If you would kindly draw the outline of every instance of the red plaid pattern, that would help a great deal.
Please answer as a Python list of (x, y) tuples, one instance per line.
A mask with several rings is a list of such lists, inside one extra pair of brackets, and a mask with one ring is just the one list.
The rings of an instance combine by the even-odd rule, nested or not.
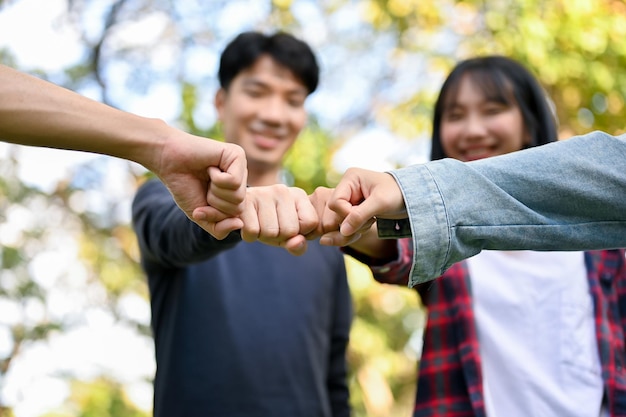
[[(425, 330), (423, 351), (419, 366), (414, 417), (485, 417), (479, 349), (471, 298), (470, 280), (465, 261), (452, 266), (441, 278), (415, 287), (430, 312)], [(612, 417), (626, 417), (626, 350), (625, 345), (626, 323), (626, 263), (624, 250), (586, 251), (585, 258), (591, 294), (594, 302), (596, 333), (609, 411)], [(400, 239), (399, 244), (399, 260), (384, 266), (371, 266), (375, 279), (380, 282), (407, 286), (413, 252), (411, 239)], [(371, 265), (361, 256), (356, 258)]]

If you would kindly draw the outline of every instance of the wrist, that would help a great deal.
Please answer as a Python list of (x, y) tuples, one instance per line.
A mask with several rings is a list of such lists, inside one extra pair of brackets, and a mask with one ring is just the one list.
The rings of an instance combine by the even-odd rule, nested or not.
[[(119, 150), (112, 150), (110, 154), (136, 162), (152, 172), (158, 173), (163, 163), (168, 146), (172, 146), (171, 142), (175, 136), (173, 133), (175, 129), (159, 119), (138, 117), (137, 122), (125, 129), (126, 133), (125, 138), (120, 138), (121, 142), (119, 146), (115, 147)], [(116, 140), (111, 142), (116, 145)]]

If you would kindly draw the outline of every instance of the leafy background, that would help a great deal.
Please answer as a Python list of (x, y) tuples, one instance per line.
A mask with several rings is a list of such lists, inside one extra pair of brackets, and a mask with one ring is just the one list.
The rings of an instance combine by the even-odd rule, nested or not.
[[(30, 0), (0, 0), (0, 61), (119, 108), (162, 119), (194, 133), (220, 139), (220, 133), (212, 107), (217, 59), (223, 46), (242, 29), (288, 30), (308, 41), (316, 49), (322, 68), (322, 86), (309, 100), (310, 123), (289, 156), (285, 173), (292, 183), (309, 191), (320, 185), (333, 186), (349, 165), (381, 170), (426, 161), (433, 103), (442, 80), (457, 60), (480, 54), (503, 54), (520, 60), (538, 76), (553, 102), (563, 139), (595, 130), (623, 134), (626, 89), (626, 2), (619, 0), (272, 0), (48, 0), (44, 3)], [(138, 183), (148, 174), (141, 167), (111, 158), (78, 156), (54, 176), (55, 168), (68, 152), (2, 145), (0, 153), (0, 416), (150, 416), (150, 380), (153, 368), (146, 283), (138, 266), (137, 244), (129, 225), (129, 202)], [(346, 258), (356, 314), (349, 350), (351, 400), (355, 416), (410, 416), (425, 313), (412, 290), (374, 283), (366, 267)], [(40, 30), (45, 26), (72, 39), (71, 46), (56, 45)], [(28, 7), (36, 11), (7, 28), (15, 10)], [(140, 371), (128, 371), (138, 364)]]

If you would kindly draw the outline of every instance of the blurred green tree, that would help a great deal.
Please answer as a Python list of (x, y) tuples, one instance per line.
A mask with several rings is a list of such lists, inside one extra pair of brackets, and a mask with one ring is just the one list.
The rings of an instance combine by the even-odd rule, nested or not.
[(113, 416), (118, 417), (149, 417), (151, 414), (139, 410), (128, 400), (126, 395), (118, 383), (105, 378), (100, 378), (93, 381), (86, 382), (82, 381), (75, 381), (72, 385), (72, 393), (69, 401), (65, 408), (67, 411), (63, 410), (47, 413), (40, 417), (109, 417)]
[[(68, 11), (62, 24), (79, 33), (85, 57), (56, 73), (35, 68), (20, 68), (127, 110), (136, 111), (136, 102), (168, 109), (173, 123), (207, 137), (221, 137), (212, 109), (216, 64), (220, 49), (237, 31), (250, 29), (291, 31), (310, 41), (320, 57), (322, 76), (320, 89), (311, 100), (311, 123), (290, 154), (286, 166), (286, 179), (309, 192), (318, 186), (333, 186), (341, 175), (332, 160), (335, 153), (358, 132), (377, 125), (418, 146), (429, 139), (433, 104), (443, 78), (458, 60), (479, 54), (504, 54), (519, 60), (537, 74), (553, 102), (563, 138), (597, 129), (617, 134), (625, 131), (623, 122), (626, 76), (620, 69), (626, 64), (626, 3), (622, 0), (339, 0), (189, 1), (167, 2), (152, 0), (68, 0)], [(147, 300), (146, 287), (137, 264), (135, 241), (127, 221), (111, 215), (128, 201), (121, 201), (101, 190), (102, 167), (80, 169), (48, 193), (20, 181), (18, 157), (0, 160), (0, 301), (14, 309), (20, 319), (2, 323), (11, 341), (2, 358), (1, 381), (24, 346), (46, 340), (50, 335), (65, 331), (74, 321), (43, 313), (28, 319), (30, 311), (44, 311), (51, 287), (33, 274), (38, 255), (54, 252), (59, 236), (69, 234), (77, 242), (79, 262), (91, 287), (104, 289), (94, 303), (105, 306), (117, 320), (129, 322), (148, 338), (148, 325), (127, 318), (119, 308), (119, 299), (130, 292)], [(347, 257), (356, 315), (349, 352), (351, 393), (355, 416), (409, 416), (413, 399), (420, 330), (424, 326), (422, 307), (412, 290), (374, 283), (367, 268)], [(0, 50), (0, 62), (19, 68), (20, 60), (8, 49)], [(105, 207), (86, 209), (77, 203), (96, 193)], [(166, 100), (140, 101), (161, 88), (175, 92)], [(133, 186), (144, 175), (128, 164), (125, 179)], [(24, 0), (0, 0), (0, 14)], [(18, 224), (24, 213), (43, 213), (43, 218)], [(93, 391), (111, 390), (110, 398), (118, 394), (117, 387), (104, 384)], [(64, 230), (52, 228), (50, 218)], [(399, 167), (402, 159), (389, 162)]]

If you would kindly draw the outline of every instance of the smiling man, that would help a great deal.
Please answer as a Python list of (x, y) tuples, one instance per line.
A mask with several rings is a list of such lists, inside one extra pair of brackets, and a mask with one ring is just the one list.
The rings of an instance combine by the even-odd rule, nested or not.
[[(141, 187), (133, 203), (133, 221), (141, 249), (142, 265), (147, 274), (152, 302), (152, 324), (155, 340), (157, 366), (154, 409), (155, 417), (199, 416), (242, 417), (297, 416), (301, 417), (350, 416), (345, 354), (352, 318), (351, 302), (343, 256), (338, 249), (309, 242), (307, 253), (297, 257), (280, 248), (256, 242), (244, 242), (235, 231), (223, 240), (217, 240), (191, 222), (175, 204), (165, 187), (153, 179)], [(248, 163), (248, 201), (257, 193), (269, 198), (257, 200), (261, 206), (286, 187), (279, 183), (283, 159), (306, 123), (305, 99), (317, 88), (319, 69), (315, 57), (308, 45), (288, 34), (280, 33), (269, 36), (255, 32), (246, 32), (235, 38), (222, 53), (219, 72), (220, 88), (214, 99), (226, 141), (240, 145), (245, 151)]]

